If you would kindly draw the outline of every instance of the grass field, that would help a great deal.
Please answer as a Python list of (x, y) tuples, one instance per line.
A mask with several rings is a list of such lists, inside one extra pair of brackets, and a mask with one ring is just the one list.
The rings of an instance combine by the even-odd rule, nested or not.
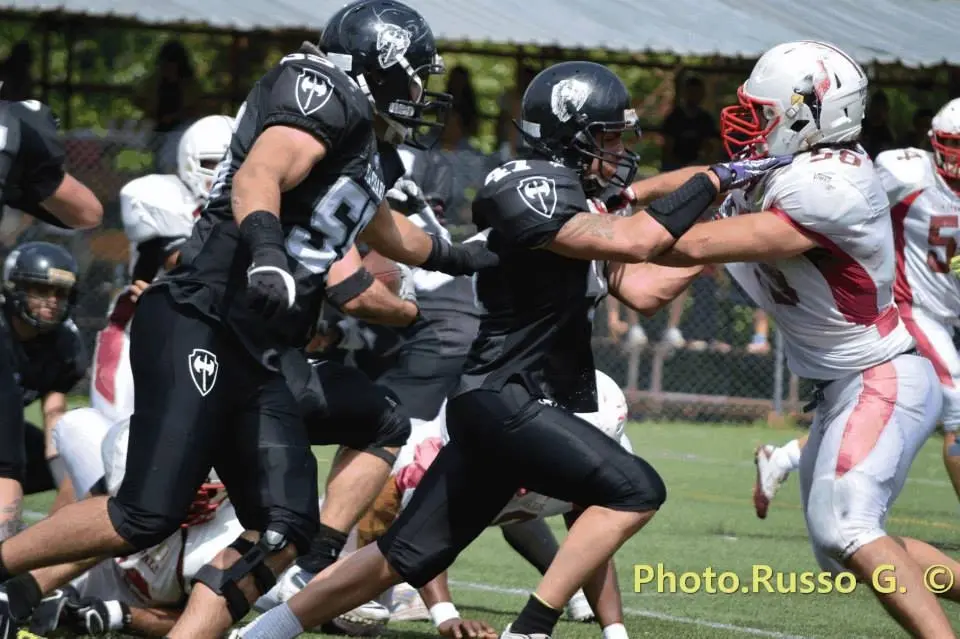
[[(654, 521), (618, 553), (617, 562), (626, 613), (625, 624), (631, 637), (686, 638), (770, 637), (877, 638), (905, 636), (863, 586), (850, 594), (708, 593), (656, 593), (654, 584), (635, 594), (633, 564), (664, 564), (666, 571), (703, 573), (709, 566), (716, 573), (728, 571), (738, 574), (741, 584), (749, 584), (754, 563), (768, 565), (777, 572), (816, 571), (800, 510), (797, 477), (790, 477), (764, 522), (754, 516), (751, 499), (754, 470), (752, 452), (757, 443), (786, 441), (800, 432), (763, 427), (703, 425), (676, 423), (632, 423), (627, 429), (637, 453), (650, 460), (666, 479), (669, 499)], [(497, 530), (489, 530), (457, 561), (450, 574), (455, 601), (466, 616), (483, 618), (499, 629), (510, 621), (538, 580), (538, 573), (510, 550)], [(955, 556), (960, 548), (960, 508), (943, 470), (939, 438), (932, 439), (919, 455), (906, 487), (889, 518), (889, 531), (930, 541)], [(411, 639), (435, 636), (429, 623), (392, 624), (387, 635)], [(556, 636), (571, 639), (601, 636), (597, 626), (563, 622), (557, 628)], [(27, 509), (44, 513), (53, 496), (46, 494), (28, 498)], [(324, 475), (332, 449), (316, 450)], [(959, 620), (958, 609), (946, 602), (948, 615)], [(551, 522), (562, 537), (562, 521)]]

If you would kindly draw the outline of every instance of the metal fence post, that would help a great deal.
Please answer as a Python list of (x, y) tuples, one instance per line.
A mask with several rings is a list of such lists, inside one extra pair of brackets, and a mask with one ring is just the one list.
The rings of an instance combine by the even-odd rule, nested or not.
[(784, 341), (781, 333), (775, 329), (775, 347), (774, 370), (773, 397), (773, 407), (775, 415), (783, 415), (783, 396), (785, 359), (784, 348)]

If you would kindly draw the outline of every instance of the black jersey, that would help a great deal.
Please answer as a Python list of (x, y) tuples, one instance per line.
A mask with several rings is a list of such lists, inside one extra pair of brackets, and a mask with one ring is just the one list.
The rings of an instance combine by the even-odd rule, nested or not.
[(574, 215), (589, 210), (578, 175), (559, 164), (541, 160), (515, 160), (504, 163), (488, 175), (473, 204), (474, 221), (480, 229), (489, 229), (488, 246), (500, 256), (499, 266), (479, 272), (476, 277), (477, 300), (483, 312), (478, 334), (468, 358), (457, 394), (480, 388), (497, 390), (509, 381), (520, 381), (533, 393), (554, 401), (574, 412), (597, 411), (594, 366), (591, 344), (593, 309), (606, 292), (605, 272), (594, 262), (568, 258), (542, 249)]
[(25, 341), (19, 340), (15, 335), (10, 318), (4, 310), (0, 315), (0, 337), (8, 341), (7, 347), (13, 355), (17, 383), (21, 390), (24, 406), (52, 392), (68, 393), (84, 376), (88, 365), (87, 353), (75, 324), (68, 319), (56, 328)]
[(65, 148), (58, 134), (56, 120), (48, 107), (35, 100), (20, 102), (0, 101), (0, 209), (5, 205), (24, 211), (48, 223), (62, 227), (66, 226), (40, 206), (40, 202), (50, 197), (62, 183), (64, 175)]
[[(374, 110), (356, 82), (322, 56), (306, 48), (287, 56), (257, 82), (237, 114), (236, 129), (230, 148), (220, 164), (208, 203), (183, 248), (181, 264), (160, 282), (169, 287), (176, 302), (191, 304), (210, 317), (227, 323), (255, 356), (260, 357), (264, 351), (285, 346), (300, 347), (305, 343), (320, 310), (328, 267), (343, 255), (373, 216), (385, 193), (385, 179), (373, 126)], [(325, 144), (326, 155), (298, 186), (282, 194), (279, 215), (285, 235), (288, 265), (296, 282), (297, 306), (283, 321), (269, 324), (248, 308), (246, 272), (252, 260), (248, 249), (240, 239), (231, 206), (232, 180), (261, 132), (272, 125), (290, 126), (310, 132)]]

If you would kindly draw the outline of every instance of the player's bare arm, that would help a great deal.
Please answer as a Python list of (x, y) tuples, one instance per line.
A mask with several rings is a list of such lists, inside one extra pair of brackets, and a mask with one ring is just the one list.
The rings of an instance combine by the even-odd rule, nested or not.
[(54, 193), (41, 202), (41, 206), (70, 228), (84, 229), (93, 228), (99, 225), (103, 216), (103, 206), (91, 190), (67, 172)]
[(452, 244), (437, 236), (428, 234), (400, 213), (392, 210), (385, 200), (380, 205), (372, 220), (360, 234), (359, 238), (382, 255), (399, 263), (454, 275), (467, 275), (496, 264), (498, 258), (483, 243), (475, 242)]
[(232, 187), (232, 206), (234, 218), (239, 226), (249, 214), (258, 211), (268, 211), (278, 216), (281, 194), (297, 186), (326, 154), (326, 146), (313, 135), (301, 129), (279, 125), (267, 128), (257, 139), (245, 160), (234, 176)]
[(416, 319), (419, 312), (416, 304), (395, 294), (384, 284), (375, 278), (364, 268), (357, 248), (353, 246), (344, 256), (330, 267), (327, 278), (327, 288), (328, 298), (336, 304), (341, 311), (362, 320), (391, 326), (407, 326)]
[(43, 397), (41, 407), (43, 418), (45, 437), (45, 454), (47, 459), (57, 456), (58, 452), (53, 437), (53, 430), (57, 422), (68, 410), (66, 394), (58, 392), (52, 392), (47, 394)]
[[(546, 248), (567, 257), (589, 260), (608, 260), (626, 263), (646, 262), (666, 250), (676, 241), (678, 229), (669, 229), (664, 223), (673, 213), (671, 204), (667, 204), (665, 215), (640, 211), (631, 216), (625, 217), (588, 213), (584, 212), (573, 216), (560, 230)], [(688, 183), (693, 197), (684, 199), (679, 205), (682, 209), (678, 213), (686, 216), (691, 225), (699, 217), (716, 196), (721, 186), (719, 179), (714, 171), (699, 171)], [(695, 178), (700, 175), (705, 177), (695, 182)]]
[(412, 266), (419, 266), (427, 260), (433, 248), (433, 241), (431, 236), (411, 222), (402, 214), (391, 210), (385, 199), (379, 206), (375, 215), (369, 224), (360, 234), (360, 239), (387, 258)]
[(460, 618), (459, 612), (452, 602), (452, 597), (448, 587), (447, 572), (443, 571), (418, 591), (430, 612), (439, 635), (453, 639), (462, 639), (466, 637), (473, 639), (492, 639), (499, 635), (487, 622)]
[(652, 317), (657, 311), (674, 299), (689, 286), (702, 270), (704, 266), (673, 267), (650, 263), (625, 264), (621, 263), (611, 263), (608, 272), (608, 283), (610, 294), (622, 303), (648, 317)]
[(819, 245), (776, 212), (764, 211), (756, 213), (736, 216), (697, 225), (681, 238), (668, 250), (655, 260), (659, 264), (671, 266), (689, 266), (716, 263), (746, 262), (775, 260), (793, 257)]
[(628, 188), (627, 196), (631, 199), (633, 204), (644, 206), (652, 201), (675, 191), (696, 174), (707, 170), (708, 166), (692, 166), (662, 173), (652, 177), (633, 182)]

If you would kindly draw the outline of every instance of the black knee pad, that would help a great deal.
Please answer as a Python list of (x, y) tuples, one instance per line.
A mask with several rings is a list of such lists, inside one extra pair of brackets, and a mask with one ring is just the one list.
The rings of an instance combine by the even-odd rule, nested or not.
[(205, 565), (198, 570), (191, 582), (203, 584), (216, 594), (224, 598), (234, 623), (238, 622), (249, 612), (250, 604), (237, 584), (248, 575), (252, 576), (261, 595), (268, 592), (276, 582), (276, 577), (264, 562), (271, 553), (281, 550), (287, 545), (287, 538), (281, 533), (269, 528), (261, 537), (260, 541), (255, 543), (241, 537), (228, 546), (242, 555), (230, 568), (221, 570), (209, 564)]
[(638, 457), (633, 457), (630, 464), (617, 464), (617, 469), (623, 477), (623, 481), (618, 482), (620, 489), (601, 505), (617, 510), (640, 512), (659, 509), (666, 500), (666, 486), (661, 476), (649, 463)]
[(314, 500), (317, 505), (313, 512), (299, 514), (288, 510), (277, 508), (269, 508), (267, 530), (275, 531), (296, 548), (297, 555), (304, 555), (309, 552), (313, 538), (317, 533), (319, 525), (319, 503)]
[(117, 534), (134, 547), (137, 551), (147, 549), (160, 543), (178, 530), (183, 520), (183, 513), (176, 514), (148, 512), (140, 508), (119, 502), (116, 497), (109, 497), (107, 505), (108, 515)]
[(400, 448), (406, 443), (410, 436), (411, 430), (411, 420), (401, 410), (399, 402), (390, 390), (386, 391), (384, 405), (373, 440), (368, 447), (387, 448)]

